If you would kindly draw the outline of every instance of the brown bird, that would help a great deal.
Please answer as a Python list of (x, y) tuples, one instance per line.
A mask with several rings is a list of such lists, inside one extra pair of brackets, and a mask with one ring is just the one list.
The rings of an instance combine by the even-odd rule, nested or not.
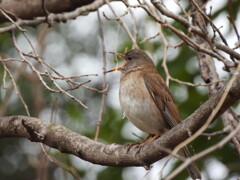
[[(121, 70), (120, 89), (119, 94), (121, 107), (124, 114), (133, 124), (141, 130), (153, 136), (158, 137), (168, 131), (180, 122), (181, 120), (180, 114), (167, 85), (158, 73), (152, 60), (145, 52), (139, 49), (134, 49), (129, 51), (124, 54), (118, 55), (124, 60), (124, 64), (107, 72), (111, 72), (117, 70)], [(190, 175), (194, 179), (201, 179), (201, 175), (195, 163), (191, 163), (187, 168)], [(186, 157), (190, 157), (190, 153), (186, 146), (179, 152)]]

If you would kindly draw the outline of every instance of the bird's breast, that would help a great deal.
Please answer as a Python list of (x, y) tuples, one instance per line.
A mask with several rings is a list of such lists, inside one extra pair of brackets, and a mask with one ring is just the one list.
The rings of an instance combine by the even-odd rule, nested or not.
[(147, 88), (146, 88), (143, 76), (142, 75), (136, 72), (134, 73), (130, 73), (126, 75), (122, 75), (121, 77), (119, 94), (121, 107), (123, 112), (130, 121), (141, 130), (147, 133), (151, 134), (155, 134), (161, 132), (165, 132), (166, 126), (165, 128), (165, 123), (160, 112), (149, 93)]

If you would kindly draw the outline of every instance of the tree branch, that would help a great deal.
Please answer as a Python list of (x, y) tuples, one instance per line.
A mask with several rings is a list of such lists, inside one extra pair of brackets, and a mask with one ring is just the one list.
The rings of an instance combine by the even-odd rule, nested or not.
[[(106, 145), (92, 140), (68, 129), (60, 125), (51, 124), (32, 117), (22, 116), (0, 117), (0, 138), (11, 137), (23, 137), (35, 142), (40, 142), (49, 146), (57, 149), (64, 153), (67, 153), (75, 155), (84, 160), (97, 164), (112, 166), (143, 166), (147, 167), (151, 164), (166, 156), (166, 149), (172, 149), (177, 145), (189, 137), (189, 131), (193, 133), (203, 125), (208, 118), (212, 111), (218, 103), (226, 87), (223, 87), (215, 93), (191, 115), (185, 120), (153, 142), (148, 143), (138, 152), (139, 149), (132, 147), (128, 152), (128, 148), (129, 147), (115, 144)], [(227, 96), (226, 99), (215, 118), (217, 118), (233, 104), (240, 99), (240, 75), (238, 75), (237, 79), (234, 83)]]
[[(200, 52), (196, 52), (199, 63), (201, 75), (202, 78), (206, 83), (218, 81), (220, 80), (219, 76), (217, 73), (212, 57), (206, 54)], [(198, 26), (205, 32), (207, 32), (207, 24), (206, 19), (203, 15), (204, 8), (203, 10), (199, 9), (199, 7), (204, 7), (205, 1), (206, 0), (198, 0), (196, 3), (195, 0), (190, 0), (191, 7), (192, 11), (193, 22), (193, 26)], [(238, 124), (238, 120), (236, 112), (234, 112), (232, 108), (229, 108), (228, 110), (223, 113), (221, 117), (223, 121), (223, 123), (225, 127), (229, 127), (228, 133), (232, 132), (236, 127)], [(195, 34), (196, 42), (201, 46), (207, 49), (211, 48), (209, 44), (202, 37)], [(224, 86), (225, 85), (221, 82), (213, 84), (212, 85), (207, 87), (209, 87), (209, 94), (210, 96), (219, 88)], [(239, 154), (240, 154), (239, 141), (240, 143), (240, 133), (237, 133), (233, 140), (232, 140)]]
[[(213, 37), (212, 37), (204, 32), (201, 31), (201, 29), (194, 26), (192, 26), (191, 22), (181, 16), (178, 15), (173, 13), (164, 7), (159, 1), (155, 0), (151, 0), (152, 3), (159, 12), (164, 15), (175, 20), (177, 22), (178, 22), (188, 30), (188, 31), (193, 33), (201, 37), (207, 41), (208, 43), (212, 43), (216, 49), (220, 50), (239, 60), (240, 60), (240, 54), (227, 46), (217, 42), (212, 42)], [(182, 39), (181, 36), (181, 34), (176, 33), (174, 27), (169, 24), (168, 23), (166, 27), (168, 28), (176, 34)], [(161, 24), (165, 25), (166, 23), (163, 21), (157, 21)], [(233, 64), (230, 62), (224, 62), (231, 66)], [(204, 53), (206, 53), (205, 51)], [(217, 56), (216, 58), (218, 58)]]
[[(46, 22), (46, 19), (50, 22), (56, 21), (60, 21), (64, 22), (70, 19), (74, 19), (81, 15), (85, 15), (93, 11), (95, 11), (106, 3), (105, 0), (95, 0), (95, 1), (91, 3), (91, 0), (87, 0), (90, 4), (84, 5), (77, 8), (77, 7), (73, 6), (75, 10), (74, 10), (70, 12), (64, 12), (62, 9), (61, 12), (57, 13), (48, 9), (47, 1), (45, 5), (45, 6), (50, 13), (46, 18), (46, 14), (45, 13), (42, 8), (42, 7), (41, 3), (38, 8), (40, 8), (42, 12), (42, 14), (40, 13), (36, 15), (32, 14), (28, 15), (31, 16), (26, 19), (20, 19), (23, 18), (27, 18), (22, 16), (21, 14), (13, 14), (17, 12), (15, 12), (10, 9), (10, 10), (5, 6), (1, 6), (1, 4), (0, 5), (1, 9), (3, 9), (8, 12), (8, 16), (9, 14), (15, 21), (15, 23), (10, 25), (6, 27), (0, 28), (0, 33), (10, 32), (10, 31), (14, 29), (18, 26), (33, 26)], [(4, 14), (0, 13), (0, 17), (2, 16), (4, 16), (2, 22), (0, 18), (0, 23), (4, 22), (8, 20)], [(27, 9), (31, 9), (27, 7), (27, 2), (23, 3), (22, 3), (26, 9), (20, 11), (27, 11)], [(59, 3), (57, 0), (57, 5), (55, 4), (56, 8), (57, 7)], [(34, 1), (28, 0), (31, 2), (36, 2)], [(34, 11), (36, 10), (32, 8), (30, 8)], [(7, 0), (3, 1), (2, 2), (2, 3), (6, 1), (8, 1)], [(34, 3), (30, 3), (28, 4), (33, 4), (34, 6)], [(13, 6), (17, 8), (19, 7), (17, 6)], [(82, 2), (86, 2), (86, 0)], [(110, 0), (108, 1), (112, 1), (114, 0)], [(63, 4), (62, 2), (59, 4)], [(23, 1), (18, 1), (21, 2)]]
[[(42, 0), (35, 1), (29, 0), (20, 1), (18, 0), (2, 0), (0, 3), (0, 7), (4, 9), (10, 14), (21, 19), (30, 20), (34, 19), (36, 17), (44, 16), (47, 14), (46, 13), (43, 7)], [(91, 4), (95, 0), (61, 0), (61, 4), (59, 0), (48, 0), (44, 2), (44, 6), (46, 10), (50, 13), (57, 13), (68, 12), (73, 10), (79, 7)], [(2, 23), (8, 21), (1, 13), (0, 16), (0, 23)]]

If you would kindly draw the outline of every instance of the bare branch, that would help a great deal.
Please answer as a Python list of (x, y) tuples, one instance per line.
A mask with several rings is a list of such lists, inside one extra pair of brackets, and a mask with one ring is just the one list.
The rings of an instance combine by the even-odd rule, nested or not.
[(50, 162), (51, 162), (62, 168), (70, 173), (74, 176), (76, 180), (80, 180), (81, 179), (76, 169), (72, 167), (70, 167), (66, 164), (56, 159), (50, 155), (48, 153), (45, 148), (43, 144), (41, 142), (41, 147), (44, 154)]
[[(207, 34), (203, 33), (200, 28), (195, 27), (187, 20), (181, 16), (178, 15), (173, 13), (167, 9), (162, 6), (160, 2), (155, 0), (151, 0), (152, 4), (164, 15), (175, 20), (188, 29), (188, 31), (200, 36), (204, 39), (209, 43), (212, 43), (212, 37)], [(175, 28), (169, 24), (164, 21), (157, 18), (152, 15), (151, 13), (147, 12), (150, 16), (151, 16), (158, 22), (164, 26), (168, 28), (186, 42), (185, 40), (187, 40), (187, 43), (192, 47), (198, 51), (200, 51), (210, 55), (217, 58), (217, 59), (221, 60), (226, 64), (232, 66), (232, 63), (230, 62), (226, 62), (225, 58), (218, 54), (218, 56), (216, 53), (210, 52), (208, 50), (200, 48), (201, 49), (196, 48), (198, 47), (196, 43), (195, 45), (190, 38), (186, 37), (187, 36), (182, 37), (183, 33), (180, 32)], [(232, 56), (232, 57), (237, 59), (240, 60), (240, 54), (228, 47), (228, 46), (220, 44), (221, 43), (214, 42), (214, 47)]]
[[(199, 62), (201, 73), (201, 75), (204, 81), (208, 83), (211, 82), (218, 81), (220, 80), (216, 70), (215, 65), (212, 58), (208, 55), (198, 52), (197, 51), (197, 55)], [(236, 118), (236, 114), (231, 108), (224, 112), (221, 117), (226, 128), (227, 126), (229, 134), (233, 129), (235, 129), (238, 123), (238, 118)], [(203, 12), (201, 14), (201, 10), (198, 11), (194, 11), (192, 15), (193, 15), (193, 25), (200, 27), (204, 31), (202, 32), (207, 31), (206, 23), (207, 25), (206, 19)], [(216, 92), (220, 87), (223, 87), (223, 82), (218, 82), (220, 83), (213, 84), (210, 86), (208, 86), (210, 96)], [(207, 48), (210, 46), (202, 37), (195, 34), (196, 40), (199, 45), (204, 47)], [(240, 153), (239, 142), (240, 144), (240, 134), (239, 132), (235, 138), (234, 136), (233, 142), (238, 152)], [(198, 7), (202, 7), (204, 5), (205, 1), (198, 0), (198, 4), (199, 3)], [(232, 68), (227, 70), (232, 71), (236, 68)], [(192, 7), (193, 11), (196, 4)], [(240, 72), (234, 71), (234, 73), (238, 73)], [(230, 68), (227, 65), (226, 68)]]
[[(99, 10), (97, 12), (98, 16), (98, 20), (99, 24), (100, 34), (102, 45), (102, 56), (103, 54), (102, 61), (102, 68), (103, 78), (102, 87), (108, 89), (108, 84), (106, 82), (106, 74), (104, 73), (106, 70), (107, 63), (106, 56), (106, 50), (104, 36), (103, 24), (102, 23)], [(98, 118), (96, 131), (95, 135), (94, 140), (97, 141), (99, 134), (102, 121), (103, 113), (105, 106), (106, 98), (106, 94), (104, 93), (103, 92), (102, 96), (100, 109)]]
[[(120, 15), (119, 17), (112, 6), (109, 2), (111, 1), (107, 0), (106, 1), (108, 4), (108, 6), (113, 14), (120, 24), (124, 29), (127, 33), (133, 44), (134, 49), (135, 48), (138, 48), (138, 44), (137, 43), (136, 38), (129, 29), (126, 23), (125, 24), (125, 20), (124, 22), (121, 17), (123, 16)], [(106, 17), (105, 13), (104, 16)], [(129, 11), (129, 9), (126, 10)]]
[[(51, 21), (55, 21), (59, 22), (60, 21), (64, 22), (71, 19), (74, 19), (81, 15), (85, 14), (85, 15), (93, 11), (95, 11), (100, 7), (106, 3), (105, 0), (97, 0), (95, 1), (94, 1), (90, 4), (82, 6), (74, 10), (74, 11), (56, 14), (50, 13), (48, 16), (48, 20)], [(43, 23), (45, 23), (47, 17), (39, 17), (33, 20), (27, 20), (19, 19), (13, 24), (7, 27), (0, 28), (0, 34), (2, 33), (9, 32), (13, 30), (18, 26), (34, 26)], [(41, 10), (42, 12), (41, 4), (39, 4), (39, 7)], [(59, 1), (58, 3), (57, 1), (58, 5), (55, 5), (55, 7), (58, 7), (59, 5)], [(33, 8), (31, 9), (34, 10), (34, 11), (39, 8)], [(50, 8), (47, 7), (49, 6), (46, 6), (50, 12)], [(45, 15), (43, 11), (42, 14), (43, 12), (42, 16), (44, 16)], [(21, 18), (22, 17), (17, 15), (17, 17)], [(110, 3), (111, 0), (109, 0)], [(4, 6), (3, 9), (5, 9)], [(33, 12), (32, 15), (34, 14)]]
[(180, 150), (180, 149), (188, 144), (200, 135), (210, 124), (214, 119), (214, 118), (219, 111), (224, 102), (226, 98), (229, 93), (230, 90), (233, 85), (233, 83), (236, 79), (238, 77), (237, 75), (238, 73), (236, 72), (240, 72), (240, 62), (238, 66), (238, 67), (233, 75), (227, 85), (226, 88), (223, 93), (216, 106), (213, 110), (212, 112), (205, 123), (204, 124), (197, 132), (183, 142), (181, 143), (174, 149), (173, 154), (174, 154)]
[(183, 170), (192, 162), (197, 160), (203, 157), (216, 150), (221, 148), (233, 138), (240, 130), (240, 124), (238, 124), (238, 126), (226, 137), (222, 140), (216, 144), (206, 149), (200, 153), (189, 158), (185, 160), (183, 164), (177, 168), (169, 175), (165, 178), (163, 179), (166, 180), (170, 180), (172, 179)]
[(24, 107), (26, 112), (29, 117), (30, 115), (30, 113), (28, 107), (23, 98), (17, 86), (17, 83), (16, 83), (14, 78), (12, 74), (6, 65), (7, 64), (2, 63), (3, 66), (7, 73), (8, 73), (13, 84), (14, 90), (15, 88), (16, 93)]

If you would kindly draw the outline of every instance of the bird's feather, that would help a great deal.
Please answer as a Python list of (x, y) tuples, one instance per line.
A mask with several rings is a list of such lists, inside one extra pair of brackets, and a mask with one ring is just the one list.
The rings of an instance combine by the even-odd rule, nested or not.
[(150, 94), (159, 110), (162, 114), (162, 115), (168, 123), (169, 127), (172, 128), (181, 121), (181, 118), (177, 107), (168, 88), (166, 84), (163, 80), (158, 73), (146, 73), (144, 77), (144, 81), (149, 93)]

